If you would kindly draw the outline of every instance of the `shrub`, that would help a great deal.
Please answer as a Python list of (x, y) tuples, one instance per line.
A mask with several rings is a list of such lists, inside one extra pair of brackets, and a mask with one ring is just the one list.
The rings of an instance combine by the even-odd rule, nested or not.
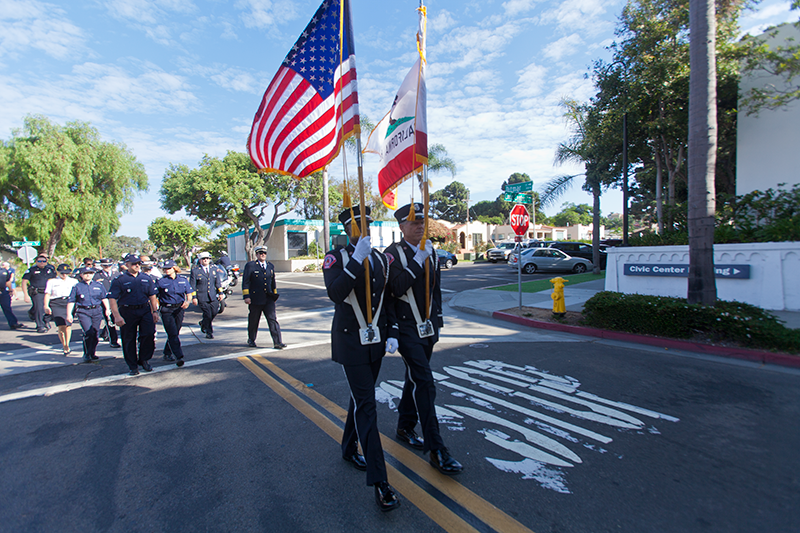
[(744, 346), (765, 349), (772, 349), (793, 353), (800, 353), (800, 331), (789, 329), (782, 325), (774, 315), (760, 308), (740, 302), (720, 301), (714, 306), (688, 304), (686, 299), (611, 292), (600, 292), (586, 302), (583, 311), (586, 325), (598, 328), (677, 338), (691, 338), (698, 335), (708, 337), (713, 341), (732, 341)]

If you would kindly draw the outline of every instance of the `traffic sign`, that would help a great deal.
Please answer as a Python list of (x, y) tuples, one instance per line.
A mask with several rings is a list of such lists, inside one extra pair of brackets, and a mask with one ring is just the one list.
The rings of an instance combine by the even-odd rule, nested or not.
[(23, 241), (13, 241), (12, 244), (13, 247), (34, 246), (40, 246), (42, 242), (38, 241), (29, 241), (25, 240)]
[(17, 250), (17, 254), (20, 259), (27, 264), (30, 264), (36, 257), (38, 255), (36, 250), (31, 246), (23, 246)]
[(534, 182), (530, 181), (511, 184), (507, 184), (505, 189), (505, 193), (508, 194), (519, 193), (533, 190), (533, 183)]
[(516, 235), (523, 235), (527, 232), (529, 225), (529, 215), (527, 210), (523, 204), (517, 204), (512, 209), (509, 217), (511, 226)]

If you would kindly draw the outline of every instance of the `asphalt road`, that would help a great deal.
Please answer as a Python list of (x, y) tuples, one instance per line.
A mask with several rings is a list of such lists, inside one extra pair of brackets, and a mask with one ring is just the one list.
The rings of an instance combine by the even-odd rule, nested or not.
[[(72, 364), (59, 355), (43, 369), (22, 371), (44, 361), (44, 355), (22, 357), (47, 337), (0, 330), (3, 364), (0, 368), (0, 467), (0, 531), (386, 531), (687, 532), (790, 532), (800, 526), (800, 429), (800, 372), (528, 329), (447, 309), (447, 325), (433, 358), (441, 431), (454, 456), (466, 466), (462, 476), (443, 477), (426, 463), (426, 458), (394, 441), (395, 404), (404, 369), (399, 356), (386, 356), (381, 373), (379, 417), (391, 482), (401, 493), (402, 509), (381, 515), (362, 474), (340, 459), (339, 439), (348, 393), (340, 367), (330, 361), (329, 330), (331, 311), (318, 274), (281, 275), (279, 310), (287, 351), (244, 347), (245, 313), (237, 288), (231, 307), (215, 321), (217, 338), (211, 342), (184, 332), (191, 360), (182, 370), (156, 360), (156, 372), (131, 378), (124, 374), (124, 362), (106, 347), (100, 364)], [(494, 285), (509, 269), (504, 265), (459, 265), (444, 274), (444, 289)], [(189, 313), (186, 330), (200, 318)], [(259, 339), (270, 338), (264, 323)]]

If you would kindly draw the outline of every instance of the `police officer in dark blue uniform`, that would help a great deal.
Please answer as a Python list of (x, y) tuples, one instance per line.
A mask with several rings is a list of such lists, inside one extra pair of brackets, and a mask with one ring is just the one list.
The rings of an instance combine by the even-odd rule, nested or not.
[(68, 298), (66, 322), (70, 325), (73, 321), (73, 311), (80, 324), (83, 331), (83, 362), (89, 362), (99, 359), (96, 355), (96, 350), (99, 340), (98, 336), (102, 321), (104, 309), (108, 309), (107, 313), (110, 314), (110, 308), (107, 298), (108, 293), (101, 283), (93, 280), (95, 273), (93, 268), (81, 267), (79, 271), (80, 281), (73, 288)]
[(0, 265), (0, 305), (10, 328), (14, 330), (25, 326), (18, 321), (12, 310), (11, 301), (11, 295), (13, 279), (14, 274)]
[[(118, 342), (117, 328), (114, 324), (110, 308), (106, 299), (104, 314), (104, 323), (100, 331), (100, 338), (103, 340), (108, 340), (110, 348), (120, 348), (121, 346)], [(110, 292), (111, 284), (114, 278), (116, 278), (119, 274), (112, 271), (113, 261), (109, 258), (104, 258), (100, 260), (100, 269), (95, 272), (93, 280), (102, 284), (107, 293)]]
[(171, 260), (167, 260), (162, 267), (165, 275), (156, 282), (162, 322), (168, 338), (164, 351), (164, 361), (176, 361), (177, 367), (182, 367), (184, 363), (184, 356), (179, 338), (184, 316), (184, 312), (191, 302), (192, 289), (189, 280), (182, 276), (178, 276), (177, 264)]
[(33, 302), (32, 307), (28, 314), (31, 319), (36, 323), (38, 333), (45, 333), (50, 327), (51, 316), (46, 314), (44, 310), (44, 302), (45, 290), (48, 280), (57, 277), (56, 270), (48, 261), (47, 256), (40, 254), (36, 259), (36, 263), (30, 267), (28, 271), (22, 276), (22, 286), (25, 302)]
[(267, 246), (260, 246), (255, 249), (257, 260), (246, 263), (242, 281), (242, 292), (244, 301), (248, 306), (248, 346), (256, 347), (255, 343), (262, 314), (266, 317), (275, 350), (288, 346), (282, 342), (280, 326), (277, 320), (275, 303), (279, 297), (276, 284), (274, 266), (267, 259)]
[[(375, 388), (383, 357), (387, 350), (393, 353), (397, 348), (398, 329), (394, 315), (393, 302), (388, 293), (389, 262), (383, 254), (371, 248), (370, 237), (353, 238), (350, 224), (359, 225), (360, 208), (355, 206), (352, 210), (355, 220), (351, 221), (351, 209), (346, 209), (339, 217), (351, 242), (347, 247), (335, 250), (326, 255), (323, 266), (324, 280), (329, 298), (336, 304), (331, 333), (332, 360), (342, 365), (351, 394), (341, 445), (342, 457), (357, 468), (367, 472), (367, 485), (375, 486), (375, 499), (382, 512), (398, 508), (401, 502), (388, 483), (387, 474), (377, 421), (377, 408)], [(365, 260), (369, 258), (372, 323), (368, 323)], [(364, 456), (357, 454), (357, 442), (360, 441)], [(369, 207), (365, 211), (367, 221), (371, 223)]]
[(200, 308), (202, 312), (201, 329), (208, 339), (213, 339), (213, 320), (219, 311), (219, 301), (223, 298), (220, 278), (216, 267), (211, 264), (211, 255), (207, 252), (202, 252), (197, 256), (201, 264), (191, 269), (190, 281), (193, 291), (192, 303)]
[[(131, 375), (138, 375), (138, 365), (146, 372), (153, 371), (149, 362), (155, 350), (155, 324), (159, 319), (156, 283), (150, 276), (141, 272), (141, 258), (130, 253), (125, 259), (127, 271), (112, 281), (109, 300), (115, 324), (120, 326), (123, 354)], [(137, 334), (139, 343), (139, 351), (137, 355)]]

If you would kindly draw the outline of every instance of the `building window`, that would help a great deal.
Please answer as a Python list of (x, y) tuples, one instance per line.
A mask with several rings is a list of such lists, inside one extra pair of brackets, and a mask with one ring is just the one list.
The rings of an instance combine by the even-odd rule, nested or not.
[(288, 258), (306, 255), (308, 251), (307, 233), (303, 232), (294, 232), (291, 231), (287, 232), (288, 254)]

